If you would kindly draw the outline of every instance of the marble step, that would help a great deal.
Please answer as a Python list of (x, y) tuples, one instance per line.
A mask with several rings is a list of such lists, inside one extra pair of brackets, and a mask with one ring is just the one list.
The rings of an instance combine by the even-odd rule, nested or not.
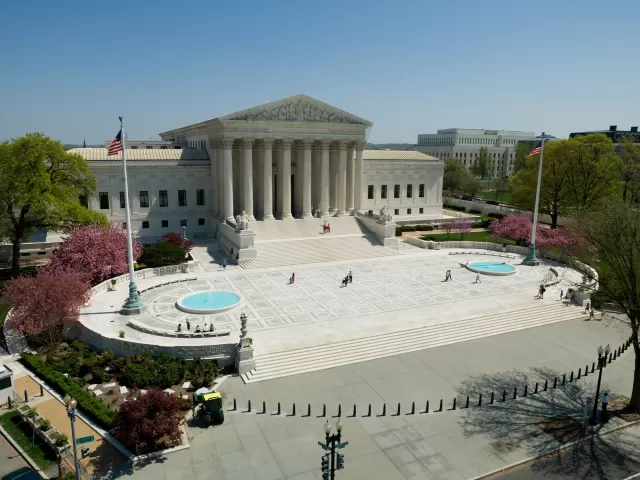
[(533, 312), (529, 310), (518, 310), (481, 318), (474, 318), (448, 324), (407, 330), (358, 339), (317, 346), (296, 350), (256, 356), (256, 369), (243, 376), (244, 383), (250, 383), (321, 370), (390, 356), (472, 340), (476, 339), (585, 317), (580, 307), (567, 307), (551, 305)]

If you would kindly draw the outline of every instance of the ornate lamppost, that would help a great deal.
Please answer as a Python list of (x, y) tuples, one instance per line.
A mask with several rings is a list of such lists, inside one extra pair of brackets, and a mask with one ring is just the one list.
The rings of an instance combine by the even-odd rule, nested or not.
[(597, 425), (597, 418), (596, 420), (597, 413), (597, 407), (599, 399), (600, 390), (602, 374), (603, 369), (606, 365), (609, 354), (611, 350), (609, 344), (604, 348), (600, 345), (597, 350), (598, 354), (598, 366), (599, 372), (596, 391), (594, 402), (592, 418), (591, 419), (591, 425)]
[(344, 455), (336, 452), (336, 449), (341, 449), (347, 446), (348, 442), (341, 443), (341, 432), (343, 428), (343, 423), (341, 418), (339, 418), (336, 424), (337, 433), (332, 435), (331, 432), (331, 426), (328, 419), (324, 427), (326, 443), (318, 442), (318, 443), (326, 452), (322, 457), (321, 463), (323, 480), (335, 480), (335, 471), (340, 470), (344, 468)]
[(63, 399), (66, 406), (66, 410), (69, 418), (70, 419), (72, 436), (73, 448), (75, 470), (76, 476), (76, 480), (81, 480), (80, 463), (78, 456), (75, 429), (75, 424), (77, 401), (71, 397), (67, 394)]

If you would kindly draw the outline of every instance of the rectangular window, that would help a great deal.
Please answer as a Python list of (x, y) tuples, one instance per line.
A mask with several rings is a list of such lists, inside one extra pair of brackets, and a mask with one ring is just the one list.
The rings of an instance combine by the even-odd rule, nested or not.
[(394, 215), (399, 215), (399, 209), (395, 209), (394, 211)]
[(419, 213), (422, 214), (424, 213), (423, 208), (419, 208)]
[(86, 195), (80, 195), (79, 198), (79, 202), (83, 207), (88, 208), (88, 196)]
[(148, 208), (149, 206), (149, 200), (148, 191), (141, 191), (139, 192), (140, 198), (140, 207), (144, 208)]
[(203, 218), (199, 218), (198, 221), (198, 225), (200, 226), (204, 226), (205, 224), (205, 219)]
[(197, 204), (198, 206), (202, 206), (205, 205), (204, 190), (205, 189), (197, 189), (196, 193), (197, 195)]
[(142, 228), (144, 229), (148, 229), (149, 227), (149, 221), (142, 221)]
[(162, 220), (161, 223), (161, 227), (164, 228), (168, 228), (168, 220)]
[(122, 224), (122, 229), (125, 230), (126, 230), (127, 226), (127, 224), (128, 223), (124, 222)]
[(178, 205), (182, 207), (187, 206), (187, 201), (186, 190), (179, 190), (178, 193)]
[(168, 207), (168, 195), (167, 190), (160, 190), (159, 193), (159, 206), (162, 207)]
[(411, 215), (412, 211), (411, 207), (410, 209), (409, 207), (407, 210), (407, 215)]
[(412, 184), (408, 184), (407, 187), (407, 198), (412, 198), (412, 189), (413, 185)]
[(180, 222), (180, 226), (182, 227), (186, 227), (187, 225), (187, 220), (185, 219), (181, 219)]
[(425, 185), (423, 184), (419, 184), (419, 198), (424, 198), (425, 194)]
[(374, 199), (374, 185), (368, 185), (368, 199)]
[(398, 184), (394, 185), (394, 198), (400, 198), (400, 186), (401, 185)]
[(121, 191), (119, 194), (120, 208), (124, 209), (125, 207), (125, 193)]
[(99, 192), (99, 197), (100, 209), (109, 209), (109, 196), (108, 192)]
[(382, 199), (386, 199), (387, 197), (387, 185), (382, 185), (381, 188), (381, 197)]

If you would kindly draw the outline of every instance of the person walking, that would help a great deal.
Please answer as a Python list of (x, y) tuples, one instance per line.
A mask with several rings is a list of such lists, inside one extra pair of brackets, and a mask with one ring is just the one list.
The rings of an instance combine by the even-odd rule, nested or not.
[(544, 294), (546, 291), (546, 289), (543, 284), (541, 287), (540, 293), (541, 291), (540, 295), (540, 299), (543, 299)]
[(476, 274), (476, 278), (474, 283), (482, 283), (480, 277), (479, 273), (477, 272)]
[(331, 228), (330, 223), (327, 223), (327, 233), (330, 233), (331, 232)]
[(191, 325), (189, 320), (187, 318), (186, 322), (187, 330), (190, 331), (190, 327)]
[(292, 284), (295, 283), (295, 273), (292, 273), (291, 278), (291, 282)]
[(350, 270), (348, 276), (349, 283), (352, 283), (352, 273)]
[(223, 259), (223, 270), (226, 270), (227, 264), (227, 260), (225, 256)]
[(608, 392), (604, 392), (601, 403), (602, 410), (601, 413), (601, 421), (604, 422), (607, 420), (608, 413), (607, 410), (609, 401), (609, 397)]
[(562, 301), (564, 297), (564, 292), (561, 288), (560, 295), (560, 300)]

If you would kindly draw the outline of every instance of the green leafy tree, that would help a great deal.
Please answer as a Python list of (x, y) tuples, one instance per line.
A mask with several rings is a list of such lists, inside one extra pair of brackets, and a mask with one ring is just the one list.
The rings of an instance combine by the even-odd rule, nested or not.
[(512, 174), (514, 174), (526, 167), (526, 157), (537, 143), (537, 141), (519, 141), (516, 147), (516, 151), (514, 157)]
[(473, 196), (475, 196), (480, 189), (480, 181), (473, 175), (467, 172), (464, 178), (462, 186), (462, 191), (466, 194)]
[[(584, 249), (583, 262), (594, 267), (598, 273), (597, 286), (599, 296), (615, 303), (622, 307), (626, 315), (619, 319), (630, 327), (633, 349), (635, 354), (634, 367), (634, 377), (629, 410), (640, 413), (640, 347), (638, 334), (640, 326), (640, 211), (637, 206), (631, 206), (615, 199), (605, 200), (599, 210), (583, 210), (578, 217), (577, 230), (589, 247)], [(590, 272), (586, 271), (587, 276), (591, 276)]]
[(638, 203), (640, 180), (640, 145), (636, 144), (634, 138), (630, 136), (626, 136), (621, 139), (619, 143), (619, 154), (622, 164), (622, 201), (631, 201)]
[(478, 176), (483, 180), (487, 175), (490, 172), (493, 177), (495, 174), (495, 163), (494, 159), (490, 156), (487, 147), (481, 147), (478, 157), (474, 161), (471, 167), (471, 171), (473, 174)]
[(450, 192), (452, 194), (456, 191), (460, 190), (466, 177), (468, 174), (467, 168), (462, 163), (456, 159), (450, 158), (445, 162), (443, 178), (443, 189)]
[(611, 140), (605, 134), (590, 134), (566, 140), (569, 147), (567, 154), (568, 166), (567, 178), (569, 193), (573, 206), (580, 210), (589, 210), (598, 204), (601, 200), (614, 194), (618, 188), (622, 171), (622, 161), (615, 151), (615, 147)]
[(17, 276), (20, 270), (20, 258), (21, 244), (30, 232), (35, 229), (58, 230), (82, 223), (97, 223), (108, 224), (105, 216), (99, 213), (90, 211), (79, 203), (79, 196), (89, 194), (95, 190), (97, 183), (86, 162), (81, 156), (65, 152), (61, 143), (54, 141), (40, 133), (32, 133), (0, 144), (0, 207), (9, 230), (5, 232), (12, 244), (12, 275)]
[[(569, 165), (568, 160), (571, 149), (569, 141), (562, 140), (545, 143), (539, 211), (551, 216), (551, 227), (556, 229), (558, 218), (572, 203), (569, 188), (568, 175)], [(537, 155), (526, 160), (525, 166), (510, 178), (512, 202), (525, 210), (534, 210), (540, 156)]]

